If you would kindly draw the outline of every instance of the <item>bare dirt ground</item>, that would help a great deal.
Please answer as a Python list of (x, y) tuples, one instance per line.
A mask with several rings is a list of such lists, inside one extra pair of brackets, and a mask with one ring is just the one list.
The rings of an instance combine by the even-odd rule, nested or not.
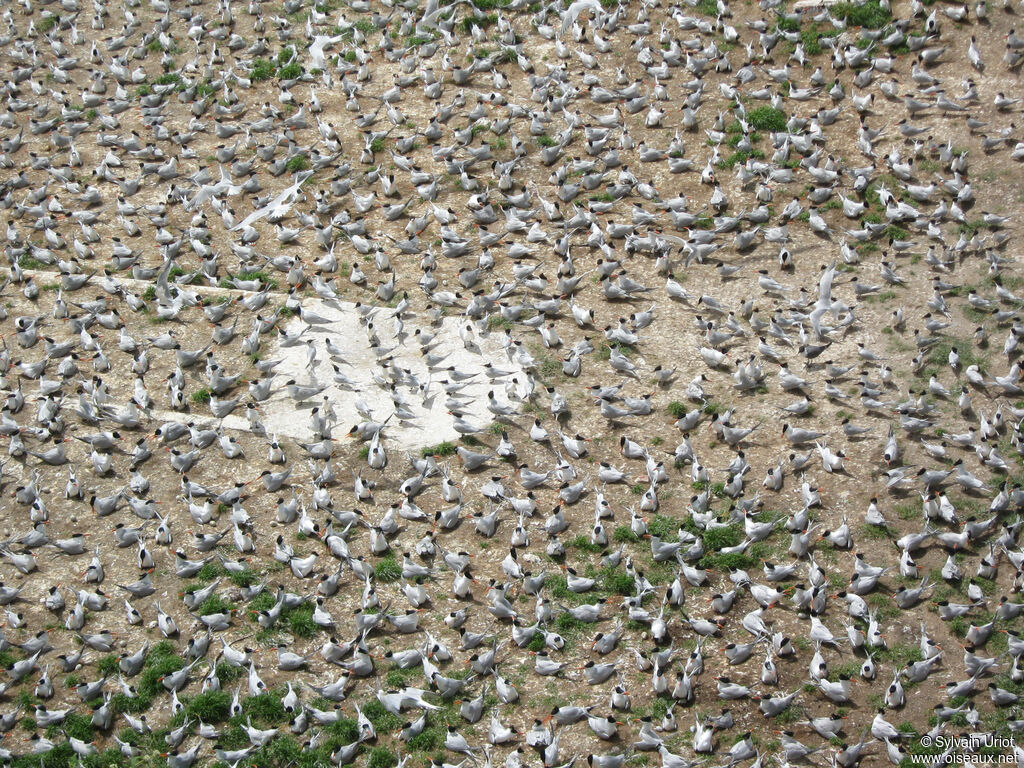
[[(425, 7), (327, 3), (107, 4), (102, 28), (92, 28), (94, 10), (72, 3), (5, 6), (8, 111), (0, 138), (11, 280), (4, 289), (2, 536), (11, 555), (0, 564), (4, 587), (20, 589), (3, 630), (8, 666), (32, 657), (31, 641), (42, 629), (52, 647), (23, 678), (10, 666), (2, 707), (3, 748), (18, 766), (167, 764), (194, 759), (258, 765), (364, 763), (389, 768), (398, 757), (459, 763), (444, 743), (448, 724), (475, 748), (486, 746), (492, 716), (520, 731), (509, 743), (488, 747), (486, 760), (560, 765), (588, 755), (631, 754), (631, 762), (673, 765), (672, 756), (730, 762), (729, 749), (747, 732), (761, 759), (802, 759), (783, 731), (815, 751), (804, 759), (819, 765), (858, 743), (881, 707), (909, 753), (934, 754), (919, 738), (935, 726), (935, 704), (959, 708), (941, 732), (1015, 733), (1020, 707), (996, 706), (986, 686), (1024, 695), (1009, 642), (1020, 618), (997, 621), (979, 656), (998, 658), (968, 694), (948, 701), (943, 686), (970, 678), (962, 647), (966, 633), (993, 619), (1000, 600), (1017, 603), (1019, 499), (1001, 502), (1022, 478), (1013, 383), (1019, 300), (999, 293), (1024, 290), (1015, 241), (1023, 190), (1017, 107), (997, 108), (995, 95), (1021, 97), (1018, 70), (1004, 62), (1021, 7), (896, 4), (857, 16), (849, 6), (792, 11), (741, 3), (611, 3), (618, 27), (586, 10), (559, 40), (560, 14), (515, 3), (456, 5), (451, 30), (416, 30)], [(519, 322), (494, 309), (469, 320), (474, 335), (501, 342), (506, 333), (528, 360), (537, 393), (525, 401), (508, 398), (504, 381), (494, 386), (516, 412), (460, 442), (454, 429), (422, 429), (419, 440), (382, 432), (384, 468), (367, 465), (367, 444), (344, 434), (367, 419), (340, 409), (331, 444), (329, 502), (315, 508), (313, 479), (325, 466), (294, 439), (282, 438), (283, 463), (270, 463), (271, 438), (221, 423), (245, 457), (227, 460), (216, 442), (201, 450), (187, 480), (211, 491), (191, 513), (171, 450), (188, 453), (189, 434), (167, 444), (169, 421), (216, 429), (204, 359), (185, 368), (182, 407), (174, 409), (165, 382), (176, 374), (176, 350), (154, 345), (169, 332), (183, 351), (204, 350), (214, 331), (201, 306), (172, 311), (128, 271), (174, 259), (172, 282), (202, 269), (194, 281), (205, 302), (231, 301), (221, 329), (237, 321), (237, 337), (212, 348), (220, 368), (238, 376), (234, 417), (244, 416), (258, 364), (279, 356), (275, 330), (253, 355), (243, 344), (256, 316), (298, 323), (288, 302), (316, 297), (312, 282), (325, 279), (345, 305), (390, 304), (406, 294), (417, 328), (440, 316), (439, 295), (421, 289), (423, 252), (432, 251), (437, 290), (459, 291), (463, 297), (443, 314), (459, 317), (475, 293), (510, 285), (501, 302), (525, 306)], [(850, 702), (834, 703), (808, 682), (815, 644), (794, 590), (808, 583), (811, 559), (795, 559), (797, 570), (762, 617), (796, 654), (775, 660), (778, 683), (764, 684), (760, 672), (771, 642), (762, 638), (746, 662), (730, 665), (727, 644), (755, 641), (743, 618), (757, 607), (748, 589), (717, 616), (709, 598), (733, 588), (728, 565), (766, 584), (762, 564), (792, 561), (786, 522), (806, 508), (803, 486), (818, 488), (821, 503), (808, 509), (813, 560), (825, 573), (826, 608), (818, 617), (839, 641), (821, 648), (827, 679), (850, 677)], [(565, 461), (587, 489), (577, 503), (563, 505), (565, 556), (548, 556), (546, 520), (560, 502), (558, 478), (533, 489), (537, 512), (520, 522), (530, 542), (515, 547), (522, 568), (549, 576), (542, 594), (553, 615), (541, 624), (565, 640), (549, 657), (565, 667), (557, 676), (536, 674), (541, 633), (526, 648), (489, 611), (492, 586), (504, 584), (520, 625), (534, 625), (537, 600), (506, 561), (519, 520), (508, 501), (493, 502), (480, 493), (499, 478), (511, 498), (525, 499), (519, 464), (544, 474)], [(929, 523), (937, 532), (962, 532), (964, 520), (997, 518), (989, 532), (954, 550), (933, 538), (913, 554), (929, 583), (923, 601), (900, 611), (892, 593), (921, 579), (903, 578), (897, 540), (923, 530), (921, 469), (952, 469), (955, 462), (984, 482), (983, 489), (943, 484), (955, 521)], [(462, 491), (461, 519), (453, 528), (399, 516), (385, 552), (374, 553), (367, 525), (346, 526), (348, 509), (375, 526), (402, 500), (409, 460), (437, 453), (436, 463)], [(412, 687), (434, 690), (421, 665), (398, 670), (388, 654), (428, 649), (442, 676), (471, 680), (457, 699), (484, 698), (485, 713), (474, 725), (460, 717), (458, 703), (428, 713), (425, 732), (404, 742), (397, 731), (420, 714), (386, 712), (376, 693)], [(413, 610), (397, 570), (407, 553), (430, 570), (415, 633), (400, 633), (387, 619), (361, 639), (373, 661), (373, 674), (351, 675), (343, 701), (326, 701), (312, 686), (336, 681), (357, 658), (324, 659), (328, 639), (357, 640), (356, 614)], [(630, 532), (632, 509), (663, 540), (702, 539), (706, 556), (686, 564), (708, 572), (704, 586), (685, 584), (685, 606), (666, 606), (667, 637), (656, 645), (649, 624), (629, 620), (622, 601), (638, 592), (634, 572), (651, 582), (642, 605), (658, 617), (676, 562), (654, 562), (650, 541)], [(855, 559), (889, 569), (865, 596), (886, 646), (873, 651), (874, 680), (863, 679), (844, 627)], [(676, 648), (665, 671), (670, 691), (698, 643), (687, 619), (717, 619), (719, 634), (702, 642), (694, 701), (675, 705), (676, 730), (661, 730), (669, 692), (656, 696), (651, 671), (638, 669), (657, 649)], [(820, 206), (829, 234), (814, 234), (805, 215), (788, 222), (790, 265), (763, 233), (739, 251), (733, 239), (770, 188), (765, 229), (781, 226), (786, 203), (832, 189)], [(618, 736), (600, 741), (585, 721), (558, 728), (559, 749), (537, 754), (523, 739), (534, 720), (567, 703), (618, 719)], [(153, 402), (135, 428), (105, 417), (88, 424), (77, 412), (100, 377), (115, 410), (139, 398), (129, 336), (148, 359), (142, 382)], [(518, 703), (499, 703), (490, 674), (474, 675), (468, 663), (492, 644), (464, 650), (446, 615), (468, 609), (467, 632), (487, 632), (497, 644), (497, 671), (519, 691)], [(277, 225), (264, 217), (247, 244), (231, 226), (293, 184), (297, 170), (315, 171), (278, 223), (301, 233), (280, 243)], [(564, 236), (575, 274), (584, 276), (549, 319), (562, 343), (549, 350), (535, 328), (533, 304), (556, 293)], [(815, 338), (809, 315), (825, 268), (835, 264), (832, 298), (854, 308), (854, 322)], [(942, 648), (942, 663), (917, 685), (904, 678), (906, 705), (887, 709), (883, 697), (898, 670), (920, 659), (922, 630)], [(173, 699), (162, 683), (206, 634), (198, 614), (232, 610)], [(338, 558), (299, 522), (279, 523), (277, 505), (295, 498), (323, 531), (346, 539), (350, 559)], [(622, 384), (621, 397), (650, 397), (650, 413), (609, 420), (591, 388)], [(715, 677), (750, 687), (762, 699), (799, 691), (789, 709), (767, 719), (751, 697), (723, 701)], [(405, 163), (438, 183), (419, 253), (402, 253), (407, 224), (430, 212)], [(794, 448), (783, 436), (783, 424), (824, 433), (819, 442), (845, 454), (842, 472), (826, 472), (813, 442)], [(748, 467), (742, 493), (729, 497), (736, 450), (714, 429), (727, 411), (731, 428), (757, 427), (739, 446)], [(517, 456), (470, 472), (451, 454), (455, 444), (490, 455), (504, 428)], [(598, 279), (599, 260), (619, 259), (628, 277), (650, 290), (610, 299)], [(595, 102), (588, 88), (630, 89), (665, 111), (660, 127), (647, 127), (648, 108), (626, 115), (626, 96)], [(430, 521), (455, 503), (444, 500), (441, 474), (427, 476), (410, 501)], [(743, 552), (715, 552), (743, 541), (741, 504), (757, 498), (757, 520), (779, 523)], [(457, 599), (440, 552), (469, 552), (472, 598)], [(669, 478), (654, 485), (658, 509), (641, 509), (651, 485), (644, 460), (623, 458), (619, 438), (636, 441)], [(945, 50), (922, 67), (908, 45), (880, 41), (895, 30), (919, 37), (932, 22), (940, 25), (927, 50)], [(310, 619), (320, 574), (340, 573), (338, 591), (322, 601), (337, 625), (324, 630)], [(728, 708), (735, 724), (716, 732), (711, 753), (696, 753), (692, 727)], [(669, 239), (661, 260), (611, 233), (616, 223)], [(96, 472), (83, 438), (117, 429), (111, 470)], [(220, 208), (184, 203), (226, 173), (260, 191), (216, 191)], [(614, 344), (601, 331), (654, 306), (635, 344)], [(675, 462), (676, 417), (694, 409), (693, 460)], [(38, 520), (51, 543), (81, 533), (85, 554), (69, 555), (23, 538)], [(257, 623), (258, 610), (271, 610), (277, 590), (307, 598), (269, 628)], [(916, 207), (921, 215), (888, 227), (880, 185)], [(222, 656), (223, 642), (252, 649), (252, 673), (270, 693), (255, 698), (255, 680)], [(516, 159), (509, 187), (487, 157), (467, 167), (465, 180), (453, 163), (486, 145), (499, 165)], [(618, 108), (606, 149), (588, 155), (586, 130)], [(69, 628), (80, 591), (105, 593), (106, 609), (85, 609), (81, 632)], [(744, 390), (735, 387), (736, 364), (753, 359), (765, 369), (764, 383)], [(967, 605), (971, 578), (984, 595), (962, 619), (943, 621), (939, 601)], [(274, 556), (280, 540), (295, 556), (319, 555), (308, 579)], [(752, 124), (767, 87), (788, 126)], [(896, 410), (920, 397), (929, 423), (912, 435)], [(51, 467), (37, 429), (63, 437), (68, 463)], [(115, 658), (151, 644), (140, 673), (119, 678)], [(666, 751), (632, 751), (646, 717), (656, 726)], [(247, 307), (255, 292), (227, 287), (231, 275), (259, 279), (268, 296), (258, 309)], [(761, 336), (807, 385), (786, 391)], [(806, 720), (836, 712), (846, 719), (830, 741), (811, 730)], [(498, 221), (478, 229), (470, 206), (488, 189)], [(618, 647), (604, 657), (592, 649), (594, 634), (623, 626)], [(154, 455), (136, 468), (149, 490), (133, 488), (132, 447), (143, 439)], [(703, 84), (696, 131), (683, 126), (685, 96)], [(560, 219), (544, 213), (566, 185), (594, 183), (571, 202), (560, 202)], [(605, 598), (598, 624), (584, 624), (566, 609)], [(933, 107), (909, 116), (905, 95), (932, 103), (942, 94), (966, 110)], [(221, 579), (212, 598), (190, 613), (182, 594)], [(374, 722), (377, 736), (346, 756), (359, 734), (357, 705)], [(468, 255), (443, 255), (445, 210)], [(114, 633), (110, 650), (88, 649), (64, 669), (87, 635)], [(284, 708), (289, 690), (317, 712), (338, 710), (339, 722)], [(315, 35), (337, 36), (317, 73), (309, 46)], [(756, 24), (790, 33), (765, 58)], [(565, 589), (566, 567), (598, 580), (586, 594)], [(23, 347), (18, 318), (40, 317), (40, 342)], [(148, 565), (114, 528), (141, 526)], [(708, 531), (692, 506), (704, 492), (722, 532)], [(584, 664), (616, 662), (608, 681), (588, 686)], [(578, 377), (561, 372), (570, 349), (589, 339)], [(685, 197), (693, 223), (674, 227), (666, 202)], [(300, 670), (279, 670), (277, 645), (309, 658)], [(860, 65), (834, 68), (825, 31)], [(182, 579), (175, 572), (175, 551), (207, 565)], [(490, 254), (478, 284), (466, 289), (458, 274)], [(143, 165), (176, 157), (178, 177), (162, 179)], [(281, 729), (264, 747), (251, 744), (244, 726)], [(147, 158), (122, 145), (133, 133), (164, 155)], [(293, 470), (281, 490), (266, 491), (260, 473)], [(887, 743), (872, 740), (861, 765), (888, 761)], [(574, 459), (558, 431), (586, 438), (587, 455)], [(89, 499), (125, 495), (112, 514), (99, 517)], [(147, 572), (155, 591), (141, 598), (122, 589)], [(858, 146), (861, 119), (878, 134), (870, 157)], [(498, 511), (493, 537), (479, 534), (473, 516)], [(219, 547), (204, 554), (193, 535), (227, 532)], [(546, 386), (567, 397), (569, 412), (556, 420)], [(600, 461), (626, 472), (624, 483), (602, 483)], [(546, 278), (534, 288), (516, 275), (517, 260)], [(95, 273), (85, 288), (58, 290), (74, 272)], [(324, 229), (339, 264), (333, 273), (322, 267)], [(849, 524), (848, 549), (818, 537)], [(84, 581), (94, 552), (106, 576), (100, 585)], [(157, 624), (158, 604), (180, 631), (166, 639)], [(38, 374), (49, 341), (71, 343)], [(615, 685), (629, 693), (631, 710), (612, 712)], [(21, 574), (12, 556), (32, 551), (37, 569)], [(770, 468), (785, 472), (781, 490), (760, 486)], [(353, 493), (353, 475), (376, 484), (369, 499)], [(717, 217), (708, 205), (717, 184), (729, 201)], [(886, 462), (889, 425), (894, 425), (901, 456)], [(838, 195), (869, 207), (852, 218), (844, 215)], [(379, 608), (352, 569), (368, 567)], [(650, 73), (676, 47), (684, 65)], [(56, 612), (43, 602), (55, 585), (68, 605)], [(571, 303), (594, 312), (586, 328), (573, 321)], [(692, 298), (681, 300), (666, 291), (666, 271)], [(562, 157), (546, 166), (541, 153), (565, 139)], [(390, 222), (383, 207), (411, 200), (408, 211)], [(701, 358), (700, 347), (726, 354), (721, 369)], [(636, 376), (623, 376), (609, 365), (624, 353)], [(599, 504), (608, 545), (592, 542)], [(417, 544), (432, 533), (438, 554), (421, 557)], [(395, 278), (395, 299), (376, 296), (377, 284)], [(963, 182), (974, 199), (948, 213)], [(529, 436), (535, 417), (552, 437), (537, 443)], [(812, 52), (805, 67), (790, 59), (799, 43)], [(145, 715), (151, 732), (137, 733), (126, 717)], [(887, 526), (865, 521), (872, 497)], [(881, 409), (862, 400), (861, 370)], [(55, 398), (63, 425), (39, 414)], [(107, 679), (83, 702), (78, 684)], [(842, 172), (833, 181), (811, 175), (830, 164)], [(752, 129), (744, 136), (734, 105), (742, 104)], [(706, 233), (721, 248), (693, 255)], [(938, 185), (921, 203), (907, 187)], [(963, 99), (962, 79), (975, 84), (978, 101)], [(238, 505), (218, 499), (245, 482)], [(780, 410), (806, 396), (806, 415)], [(977, 576), (983, 558), (996, 563), (990, 579)], [(244, 571), (230, 574), (221, 563), (244, 558)], [(692, 159), (692, 171), (672, 173), (670, 163)], [(749, 63), (754, 80), (738, 84), (736, 72)], [(979, 366), (981, 386), (967, 385), (970, 365)], [(963, 577), (943, 579), (944, 565), (956, 563)], [(66, 498), (72, 471), (83, 498)], [(905, 122), (922, 129), (912, 141), (899, 132)], [(984, 67), (968, 61), (972, 34)], [(831, 378), (824, 361), (853, 367)], [(655, 370), (677, 368), (674, 378), (659, 384)], [(794, 469), (792, 454), (809, 454), (807, 468)], [(958, 405), (961, 386), (971, 392), (971, 409)], [(607, 165), (607, 149), (619, 149), (621, 166)], [(376, 176), (395, 177), (392, 198)], [(126, 596), (142, 623), (130, 624)], [(799, 350), (827, 344), (808, 360)]]

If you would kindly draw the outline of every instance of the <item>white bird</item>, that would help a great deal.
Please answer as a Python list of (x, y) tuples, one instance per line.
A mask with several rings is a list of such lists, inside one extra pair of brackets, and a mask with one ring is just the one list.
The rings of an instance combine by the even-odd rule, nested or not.
[[(572, 26), (581, 13), (585, 10), (591, 10), (595, 16), (595, 21), (605, 12), (599, 0), (576, 0), (564, 11), (562, 24), (560, 30), (560, 34), (564, 35)], [(600, 27), (595, 22), (595, 28)]]

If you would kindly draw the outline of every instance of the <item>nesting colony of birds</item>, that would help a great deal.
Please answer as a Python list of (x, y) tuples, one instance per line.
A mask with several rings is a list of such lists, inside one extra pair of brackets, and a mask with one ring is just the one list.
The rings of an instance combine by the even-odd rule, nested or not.
[(737, 0), (248, 0), (22, 0), (0, 4), (3, 283), (0, 287), (0, 664), (0, 760), (21, 768), (190, 765), (546, 768), (643, 766), (946, 765), (959, 761), (1024, 763), (1024, 624), (1022, 307), (1024, 282), (1015, 235), (1024, 198), (1024, 134), (1020, 130), (1021, 2)]

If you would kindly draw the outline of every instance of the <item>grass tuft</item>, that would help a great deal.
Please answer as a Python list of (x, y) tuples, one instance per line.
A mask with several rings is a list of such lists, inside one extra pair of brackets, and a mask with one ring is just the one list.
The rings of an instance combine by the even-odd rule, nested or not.
[(763, 106), (751, 110), (747, 115), (747, 121), (752, 128), (763, 131), (768, 131), (776, 133), (786, 130), (787, 120), (785, 113), (778, 109), (767, 106)]
[(191, 719), (198, 719), (206, 723), (217, 723), (227, 720), (230, 715), (231, 695), (225, 691), (207, 691), (196, 696), (185, 704), (185, 713)]
[(450, 456), (456, 454), (457, 446), (449, 441), (445, 441), (435, 445), (423, 448), (421, 454), (424, 458), (432, 456), (440, 457)]
[(393, 556), (387, 556), (378, 562), (374, 570), (375, 577), (378, 582), (384, 583), (388, 583), (396, 581), (401, 578), (402, 569)]
[(255, 82), (263, 81), (271, 79), (274, 75), (276, 70), (275, 66), (269, 61), (262, 58), (257, 58), (253, 63), (250, 69), (249, 79)]
[(678, 401), (673, 401), (668, 404), (667, 409), (668, 412), (673, 418), (678, 419), (686, 415), (688, 411), (686, 404)]
[(846, 21), (850, 26), (861, 27), (874, 30), (879, 29), (888, 24), (892, 17), (890, 11), (885, 8), (876, 0), (871, 0), (863, 3), (841, 2), (832, 7), (831, 12), (832, 16)]

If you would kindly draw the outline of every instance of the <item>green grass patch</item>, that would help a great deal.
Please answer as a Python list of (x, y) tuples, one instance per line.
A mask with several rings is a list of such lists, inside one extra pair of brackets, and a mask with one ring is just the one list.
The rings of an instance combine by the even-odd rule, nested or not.
[(224, 664), (218, 664), (216, 668), (216, 676), (223, 687), (237, 680), (246, 674), (245, 670), (241, 667), (234, 666), (226, 663)]
[(371, 748), (367, 763), (368, 768), (391, 768), (396, 765), (398, 761), (395, 753), (383, 746), (379, 746)]
[(648, 530), (651, 536), (655, 536), (663, 541), (670, 542), (674, 542), (678, 540), (678, 530), (680, 526), (680, 521), (665, 515), (655, 515), (648, 523)]
[(273, 726), (287, 722), (290, 718), (282, 703), (282, 692), (275, 690), (252, 697), (245, 698), (242, 702), (243, 715), (252, 719), (254, 726), (261, 724)]
[(539, 364), (537, 372), (542, 380), (546, 381), (561, 373), (562, 369), (561, 363), (549, 355), (543, 354), (536, 357)]
[(118, 664), (119, 660), (117, 656), (113, 654), (109, 654), (97, 660), (97, 670), (104, 676), (111, 676), (117, 674), (119, 668)]
[(997, 585), (993, 580), (987, 579), (976, 575), (974, 578), (975, 583), (981, 588), (983, 593), (987, 595), (993, 595), (996, 593)]
[[(403, 722), (400, 718), (385, 709), (383, 705), (375, 699), (370, 699), (362, 708), (363, 713), (373, 724), (375, 728), (381, 731), (394, 731), (401, 727)], [(407, 685), (407, 682), (400, 685)]]
[(208, 691), (197, 695), (186, 702), (184, 711), (190, 719), (198, 719), (206, 723), (218, 723), (227, 720), (230, 715), (231, 695), (225, 691)]
[(730, 569), (749, 569), (757, 566), (758, 562), (755, 558), (748, 554), (744, 553), (711, 553), (703, 556), (698, 562), (698, 566), (704, 569), (722, 571), (726, 571)]
[(513, 325), (511, 321), (503, 317), (499, 314), (493, 314), (488, 319), (488, 328), (492, 330), (499, 329), (511, 329)]
[(94, 734), (90, 716), (74, 712), (69, 712), (62, 723), (52, 725), (47, 728), (46, 735), (50, 738), (57, 738), (63, 734), (71, 738), (75, 738), (89, 743), (94, 739)]
[(198, 613), (201, 617), (219, 613), (226, 613), (234, 609), (234, 605), (219, 595), (215, 594), (209, 597), (199, 608)]
[(407, 669), (403, 669), (396, 667), (387, 672), (385, 676), (385, 682), (389, 689), (398, 689), (408, 686), (419, 674), (417, 668)]
[(882, 649), (875, 649), (872, 654), (876, 660), (890, 663), (897, 667), (902, 667), (912, 663), (923, 660), (919, 647), (908, 644), (898, 644)]
[(785, 113), (780, 110), (773, 107), (763, 106), (751, 110), (747, 115), (747, 121), (750, 126), (756, 130), (767, 131), (777, 133), (785, 130), (788, 121)]
[(900, 614), (900, 609), (893, 599), (888, 595), (877, 591), (867, 596), (866, 601), (874, 611), (878, 619), (884, 620), (894, 618)]
[(780, 725), (789, 725), (797, 723), (805, 718), (805, 713), (803, 708), (798, 705), (792, 704), (774, 718), (774, 722)]
[(782, 31), (791, 33), (799, 31), (800, 27), (800, 22), (798, 19), (788, 18), (780, 18), (777, 24), (777, 29)]
[(227, 577), (235, 586), (242, 587), (249, 587), (258, 582), (260, 577), (258, 573), (247, 568), (237, 572), (228, 572)]
[[(210, 562), (203, 565), (195, 575), (194, 580), (196, 588), (204, 586), (227, 573), (221, 564)], [(185, 591), (190, 591), (187, 587)]]
[(718, 165), (722, 168), (732, 169), (738, 164), (745, 164), (747, 160), (751, 158), (758, 159), (764, 159), (765, 155), (761, 150), (757, 149), (738, 151), (721, 160)]
[(893, 510), (901, 520), (911, 520), (922, 516), (922, 508), (920, 503), (910, 502), (907, 502), (896, 505)]
[(170, 84), (178, 85), (182, 83), (182, 78), (178, 73), (168, 72), (157, 77), (154, 81), (155, 84), (160, 85), (172, 85)]
[(958, 228), (960, 233), (967, 235), (968, 237), (972, 237), (977, 234), (980, 230), (986, 229), (987, 225), (983, 219), (979, 218), (966, 222), (961, 223)]
[(143, 668), (136, 685), (137, 695), (135, 699), (141, 710), (135, 708), (131, 711), (144, 711), (148, 708), (154, 697), (165, 690), (160, 682), (162, 678), (179, 670), (185, 666), (185, 661), (179, 654), (174, 644), (169, 641), (162, 641), (152, 647), (144, 662)]
[(896, 298), (896, 293), (893, 291), (883, 291), (877, 294), (873, 294), (863, 297), (864, 300), (873, 303), (883, 303), (891, 301)]
[(566, 611), (559, 615), (555, 621), (555, 626), (562, 635), (568, 639), (577, 635), (588, 627), (588, 623), (580, 620), (576, 618)]
[(879, 525), (865, 524), (860, 529), (861, 533), (867, 538), (878, 540), (887, 540), (891, 537), (891, 533), (887, 526)]
[[(268, 630), (261, 629), (256, 632), (257, 641), (266, 642), (276, 639), (282, 631), (290, 632), (293, 636), (305, 638), (312, 637), (320, 628), (311, 620), (314, 608), (312, 603), (306, 602), (292, 608), (283, 608), (279, 618), (275, 625)], [(263, 591), (249, 602), (246, 607), (254, 622), (259, 613), (270, 609), (277, 603), (273, 594)]]
[(263, 58), (257, 58), (250, 68), (249, 79), (255, 82), (263, 81), (271, 79), (276, 72), (276, 68), (273, 63)]
[(460, 21), (459, 26), (464, 34), (470, 34), (474, 25), (481, 29), (485, 29), (497, 23), (497, 14), (485, 14), (479, 17), (468, 15)]
[(418, 753), (432, 753), (443, 748), (445, 741), (446, 727), (443, 722), (435, 723), (441, 717), (432, 711), (428, 716), (428, 726), (418, 734), (409, 740), (407, 748)]
[(276, 57), (276, 65), (279, 67), (287, 66), (295, 57), (295, 50), (293, 46), (289, 45), (283, 47), (278, 53)]
[(201, 99), (213, 94), (216, 90), (207, 79), (202, 82), (197, 84), (194, 92), (197, 99)]
[(954, 345), (959, 353), (961, 371), (974, 364), (984, 368), (986, 361), (976, 353), (973, 341), (966, 339), (960, 339), (953, 337), (947, 337), (932, 347), (926, 359), (927, 363), (919, 375), (924, 378), (928, 378), (949, 367), (948, 356)]
[(402, 569), (393, 556), (387, 556), (379, 561), (374, 568), (375, 579), (379, 582), (384, 583), (388, 583), (396, 581), (401, 578)]
[(673, 401), (668, 404), (666, 408), (669, 414), (675, 419), (679, 419), (687, 415), (688, 409), (686, 404), (678, 401)]
[(873, 30), (883, 28), (892, 18), (891, 13), (876, 0), (869, 0), (869, 2), (859, 4), (851, 2), (841, 2), (832, 7), (831, 12), (832, 16), (846, 21), (850, 26), (861, 27)]
[(733, 524), (726, 526), (718, 526), (706, 529), (703, 533), (702, 538), (705, 550), (715, 552), (720, 550), (725, 547), (733, 547), (738, 545), (743, 541), (744, 535), (742, 526), (738, 524)]
[(604, 550), (604, 546), (591, 542), (585, 535), (579, 535), (566, 542), (566, 546), (581, 550), (592, 554), (596, 554), (600, 553)]
[(622, 543), (625, 542), (635, 542), (639, 541), (639, 537), (635, 534), (629, 526), (621, 525), (614, 528), (613, 535), (614, 541)]
[(831, 38), (839, 35), (841, 31), (833, 28), (823, 29), (816, 23), (800, 31), (800, 37), (803, 44), (805, 53), (809, 56), (813, 56), (820, 55), (824, 49), (820, 42), (822, 38)]
[(846, 676), (852, 679), (858, 677), (862, 663), (860, 661), (851, 661), (833, 665), (829, 671), (828, 680), (836, 683), (841, 675)]
[(591, 565), (586, 568), (586, 577), (595, 579), (595, 583), (593, 588), (585, 592), (574, 592), (569, 589), (564, 576), (558, 575), (549, 577), (546, 582), (546, 586), (552, 597), (561, 602), (575, 606), (583, 604), (593, 604), (606, 595), (601, 588), (601, 574)]
[(610, 595), (630, 596), (634, 594), (635, 590), (635, 583), (633, 578), (623, 571), (616, 568), (607, 567), (599, 570), (598, 585), (601, 590)]

